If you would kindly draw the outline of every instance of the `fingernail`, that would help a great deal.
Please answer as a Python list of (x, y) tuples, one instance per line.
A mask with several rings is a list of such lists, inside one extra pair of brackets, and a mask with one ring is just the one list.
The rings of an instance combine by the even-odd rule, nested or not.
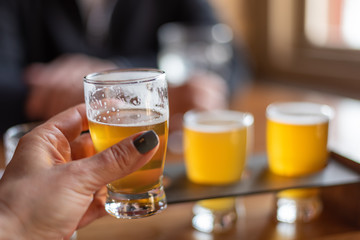
[(137, 150), (142, 154), (144, 154), (148, 152), (158, 145), (158, 138), (156, 134), (153, 130), (151, 130), (142, 134), (136, 138), (133, 142)]

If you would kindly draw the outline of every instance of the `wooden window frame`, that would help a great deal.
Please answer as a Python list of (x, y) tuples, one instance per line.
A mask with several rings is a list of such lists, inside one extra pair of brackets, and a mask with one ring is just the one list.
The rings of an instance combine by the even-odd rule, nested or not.
[[(258, 78), (263, 80), (294, 84), (332, 92), (343, 95), (359, 97), (360, 87), (360, 50), (337, 49), (318, 47), (310, 44), (306, 39), (304, 25), (305, 27), (305, 0), (268, 0), (261, 3), (261, 7), (249, 6), (252, 11), (252, 16), (247, 19), (247, 23), (253, 23), (252, 27), (257, 29), (253, 33), (248, 40), (254, 58), (255, 68)], [(256, 16), (264, 16), (256, 20)]]

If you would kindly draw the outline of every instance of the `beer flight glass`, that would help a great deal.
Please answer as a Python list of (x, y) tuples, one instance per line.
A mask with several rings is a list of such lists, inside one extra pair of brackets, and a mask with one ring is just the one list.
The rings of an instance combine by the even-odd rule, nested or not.
[[(189, 111), (184, 116), (184, 148), (187, 177), (194, 183), (212, 186), (213, 185), (223, 185), (232, 184), (240, 180), (243, 173), (248, 155), (252, 137), (252, 126), (254, 120), (252, 114), (226, 110), (216, 110), (212, 111)], [(194, 228), (202, 232), (223, 232), (229, 230), (234, 224), (237, 218), (236, 203), (235, 198), (229, 197), (225, 198), (220, 198), (204, 200), (197, 202), (193, 209), (194, 217), (193, 215), (192, 224)]]
[(168, 121), (169, 117), (167, 84), (164, 72), (156, 69), (123, 69), (89, 74), (84, 79), (85, 100), (90, 133), (94, 145), (97, 152), (101, 151), (129, 136), (142, 131), (153, 130), (158, 135), (160, 143), (159, 149), (148, 163), (134, 173), (112, 182), (107, 185), (108, 192), (105, 207), (106, 211), (111, 215), (118, 218), (140, 218), (152, 215), (166, 208), (167, 204), (164, 189), (162, 182), (168, 135)]
[[(327, 145), (328, 141), (329, 123), (334, 113), (332, 108), (326, 105), (308, 102), (284, 102), (270, 104), (267, 108), (266, 112), (267, 120), (267, 150), (268, 162), (270, 171), (278, 175), (286, 177), (302, 177), (320, 171), (327, 165), (328, 157), (328, 149)], [(322, 209), (322, 204), (318, 194), (318, 189), (313, 188), (309, 189), (290, 189), (279, 192), (277, 196), (277, 219), (282, 222), (294, 222), (298, 221), (307, 222), (318, 216)]]
[(201, 184), (218, 185), (233, 183), (240, 180), (245, 166), (246, 159), (248, 155), (248, 145), (250, 129), (253, 123), (253, 116), (250, 114), (227, 110), (207, 111), (194, 111), (187, 112), (184, 116), (184, 148), (186, 168), (188, 178), (193, 182)]

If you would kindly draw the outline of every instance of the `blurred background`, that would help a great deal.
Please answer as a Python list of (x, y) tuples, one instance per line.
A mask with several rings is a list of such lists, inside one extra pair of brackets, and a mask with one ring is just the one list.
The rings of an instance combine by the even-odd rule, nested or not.
[(295, 1), (281, 0), (254, 1), (242, 0), (226, 0), (220, 1), (210, 0), (220, 18), (233, 28), (235, 39), (240, 40), (247, 47), (255, 81), (275, 82), (334, 93), (357, 98), (360, 87), (359, 81), (360, 71), (359, 63), (360, 59), (360, 31), (358, 27), (360, 20), (360, 2), (356, 0), (299, 0)]
[(0, 111), (8, 114), (0, 122), (0, 134), (15, 124), (34, 121), (42, 121), (71, 106), (83, 102), (83, 88), (81, 79), (88, 73), (114, 68), (153, 67), (165, 70), (169, 81), (171, 131), (181, 129), (182, 114), (190, 109), (206, 109), (227, 108), (235, 97), (241, 96), (245, 84), (258, 82), (276, 83), (357, 98), (360, 87), (358, 83), (360, 54), (359, 0), (251, 0), (177, 0), (170, 3), (165, 0), (121, 0), (98, 1), (88, 0), (72, 0), (70, 4), (57, 0), (50, 1), (36, 0), (38, 4), (28, 4), (23, 0), (17, 0), (17, 4), (0, 3), (0, 16), (4, 17), (0, 25)]

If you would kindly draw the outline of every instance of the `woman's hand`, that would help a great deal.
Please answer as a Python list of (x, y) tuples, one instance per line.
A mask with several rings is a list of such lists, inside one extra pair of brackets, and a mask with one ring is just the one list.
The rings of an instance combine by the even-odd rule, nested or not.
[[(70, 236), (78, 228), (105, 214), (104, 206), (106, 189), (104, 189), (105, 184), (122, 177), (138, 169), (148, 161), (157, 150), (158, 142), (150, 142), (150, 146), (143, 155), (138, 150), (145, 146), (134, 145), (134, 140), (139, 134), (130, 137), (102, 152), (95, 155), (89, 133), (80, 134), (88, 129), (88, 125), (84, 105), (78, 105), (54, 117), (24, 136), (20, 141), (13, 158), (7, 167), (3, 177), (0, 182), (0, 239), (62, 239)], [(149, 131), (147, 135), (156, 134)]]

